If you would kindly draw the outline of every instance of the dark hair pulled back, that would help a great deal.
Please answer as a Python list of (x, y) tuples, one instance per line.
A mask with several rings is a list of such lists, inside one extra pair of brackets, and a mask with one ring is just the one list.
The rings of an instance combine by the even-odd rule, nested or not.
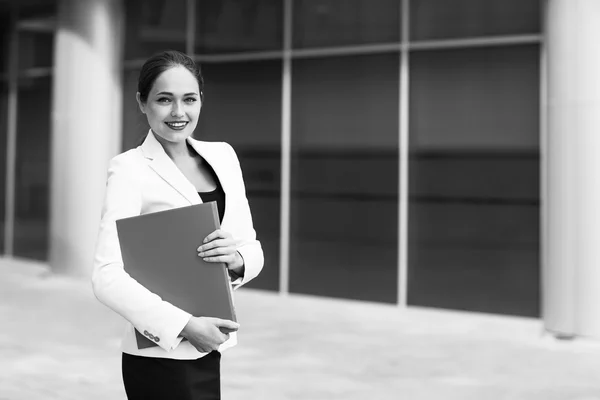
[(149, 93), (154, 83), (160, 74), (171, 68), (180, 66), (186, 68), (197, 80), (199, 87), (201, 100), (203, 101), (203, 93), (204, 81), (201, 72), (200, 66), (195, 63), (190, 57), (185, 54), (178, 51), (170, 50), (157, 53), (146, 60), (140, 71), (138, 82), (138, 91), (140, 94), (140, 100), (144, 103), (146, 103)]

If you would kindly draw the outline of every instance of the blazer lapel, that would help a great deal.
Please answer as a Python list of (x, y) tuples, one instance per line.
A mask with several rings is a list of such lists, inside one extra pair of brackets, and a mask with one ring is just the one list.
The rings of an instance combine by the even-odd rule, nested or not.
[(224, 192), (227, 194), (230, 182), (226, 175), (230, 167), (222, 162), (223, 158), (223, 154), (218, 154), (214, 151), (208, 151), (204, 145), (207, 142), (202, 142), (189, 137), (188, 142), (203, 159), (212, 167), (220, 182)]
[(149, 165), (156, 173), (183, 196), (191, 204), (199, 204), (201, 200), (194, 186), (192, 185), (166, 153), (159, 142), (155, 138), (150, 130), (144, 142), (141, 146), (142, 151), (145, 157), (150, 160)]
[(224, 158), (224, 154), (217, 152), (216, 146), (211, 148), (212, 152), (207, 150), (206, 145), (211, 145), (211, 143), (198, 141), (190, 137), (188, 138), (188, 142), (195, 150), (213, 169), (218, 178), (226, 197), (225, 206), (225, 210), (222, 223), (222, 226), (228, 218), (228, 209), (229, 209), (227, 197), (230, 189), (231, 180), (227, 174), (229, 173), (231, 166), (223, 162)]

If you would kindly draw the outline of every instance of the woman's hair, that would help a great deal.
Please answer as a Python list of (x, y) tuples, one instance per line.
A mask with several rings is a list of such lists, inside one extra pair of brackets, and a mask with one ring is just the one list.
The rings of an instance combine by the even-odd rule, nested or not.
[(200, 68), (190, 57), (185, 54), (178, 51), (170, 50), (158, 53), (147, 59), (140, 71), (138, 82), (138, 91), (140, 94), (140, 100), (144, 103), (146, 103), (149, 93), (154, 83), (160, 74), (171, 68), (180, 66), (186, 68), (197, 80), (199, 87), (201, 100), (203, 101), (203, 89), (204, 83)]

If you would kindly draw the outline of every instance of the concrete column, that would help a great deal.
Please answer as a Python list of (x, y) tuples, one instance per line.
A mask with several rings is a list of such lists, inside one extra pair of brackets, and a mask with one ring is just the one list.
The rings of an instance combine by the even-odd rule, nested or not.
[(600, 37), (600, 0), (547, 0), (544, 9), (546, 51), (547, 55), (547, 170), (546, 217), (545, 264), (543, 270), (543, 319), (546, 330), (560, 335), (600, 337), (600, 47), (597, 42)]
[(106, 169), (110, 158), (118, 153), (121, 141), (122, 83), (123, 15), (121, 0), (60, 0), (55, 45), (53, 93), (50, 205), (50, 265), (54, 272), (84, 275), (90, 274), (106, 180)]

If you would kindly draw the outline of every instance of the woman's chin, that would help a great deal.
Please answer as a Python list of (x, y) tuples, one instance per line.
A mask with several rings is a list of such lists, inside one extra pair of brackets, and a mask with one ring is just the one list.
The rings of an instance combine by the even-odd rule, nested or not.
[(194, 132), (186, 128), (180, 131), (178, 131), (169, 129), (153, 130), (156, 136), (163, 140), (174, 143), (178, 143), (186, 140)]

